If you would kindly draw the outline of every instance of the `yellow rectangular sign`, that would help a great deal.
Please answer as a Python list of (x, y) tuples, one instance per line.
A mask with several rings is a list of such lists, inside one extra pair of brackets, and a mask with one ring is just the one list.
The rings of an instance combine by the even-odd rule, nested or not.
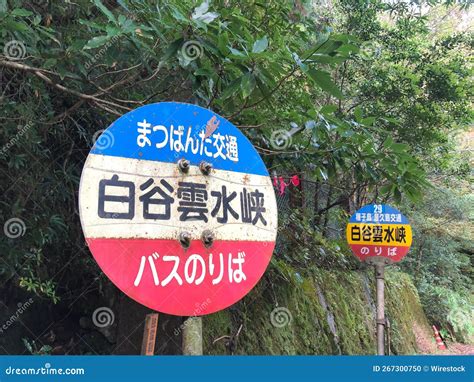
[(349, 245), (354, 244), (376, 245), (385, 246), (410, 246), (412, 242), (412, 230), (410, 225), (406, 224), (387, 224), (365, 223), (348, 223), (346, 230), (347, 237)]

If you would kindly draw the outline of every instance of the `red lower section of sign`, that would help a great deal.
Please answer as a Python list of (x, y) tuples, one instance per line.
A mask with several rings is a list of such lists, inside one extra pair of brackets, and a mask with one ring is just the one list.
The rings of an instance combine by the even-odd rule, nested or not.
[(211, 248), (205, 248), (201, 241), (193, 241), (187, 251), (175, 240), (86, 238), (86, 240), (99, 266), (118, 288), (133, 299), (150, 308), (160, 312), (182, 316), (197, 316), (215, 312), (234, 304), (249, 292), (262, 276), (271, 258), (275, 242), (239, 241), (222, 241), (214, 242)]
[(353, 252), (361, 261), (365, 261), (369, 257), (384, 257), (396, 262), (400, 261), (409, 251), (410, 247), (408, 246), (394, 246), (392, 247), (384, 245), (385, 246), (351, 244), (350, 246)]

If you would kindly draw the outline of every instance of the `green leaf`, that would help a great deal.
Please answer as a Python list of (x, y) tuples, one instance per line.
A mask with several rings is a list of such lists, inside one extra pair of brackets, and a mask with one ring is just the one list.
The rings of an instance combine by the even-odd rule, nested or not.
[(344, 34), (334, 33), (330, 35), (333, 40), (344, 42), (342, 43), (347, 43), (350, 41), (354, 40), (354, 36), (353, 36), (349, 34)]
[(402, 196), (400, 190), (397, 188), (395, 188), (394, 191), (394, 197), (397, 204), (399, 204), (401, 202), (401, 198)]
[(53, 348), (49, 345), (44, 345), (40, 348), (40, 352), (43, 353), (47, 353), (51, 351), (52, 349)]
[(11, 13), (12, 17), (13, 16), (25, 17), (33, 15), (33, 13), (32, 12), (27, 10), (23, 8), (15, 8)]
[(170, 58), (176, 54), (178, 50), (183, 44), (184, 40), (183, 38), (179, 38), (170, 44), (164, 53), (161, 59), (164, 61), (168, 60)]
[(389, 137), (387, 137), (383, 144), (384, 147), (386, 148), (390, 148), (394, 143), (393, 139), (390, 135)]
[(108, 25), (106, 28), (107, 34), (110, 38), (111, 38), (118, 35), (122, 32), (120, 28)]
[(342, 62), (347, 59), (346, 58), (338, 56), (333, 56), (326, 54), (318, 53), (314, 53), (310, 58), (312, 62), (316, 62), (326, 64), (337, 64)]
[(263, 38), (256, 41), (255, 42), (253, 45), (252, 52), (255, 53), (260, 53), (266, 50), (268, 46), (268, 41), (267, 36), (264, 36)]
[(363, 116), (362, 111), (360, 107), (356, 107), (354, 110), (355, 121), (360, 122)]
[(376, 117), (367, 117), (362, 119), (361, 118), (360, 123), (362, 123), (364, 125), (369, 126), (373, 125), (374, 121), (375, 123)]
[(57, 68), (57, 72), (59, 75), (62, 81), (66, 77), (67, 73), (67, 69), (66, 67), (61, 65)]
[(245, 54), (244, 54), (240, 51), (231, 47), (229, 47), (229, 49), (231, 53), (233, 56), (242, 57), (246, 57)]
[[(51, 33), (51, 29), (43, 27), (44, 26), (38, 26), (37, 29), (40, 35), (46, 36), (48, 38), (52, 40), (60, 46), (61, 46), (61, 42), (55, 37), (53, 33)], [(47, 39), (43, 39), (44, 42)]]
[(242, 78), (241, 85), (242, 94), (243, 98), (246, 98), (251, 94), (255, 87), (256, 83), (254, 74), (249, 72), (245, 74)]
[(207, 68), (198, 68), (194, 73), (195, 76), (200, 76), (211, 77), (214, 72), (211, 69)]
[(172, 8), (172, 14), (173, 16), (176, 20), (184, 22), (189, 23), (189, 20), (176, 8)]
[(325, 41), (317, 43), (317, 44), (304, 52), (301, 56), (304, 58), (312, 58), (313, 53), (314, 54), (329, 54), (333, 52), (344, 43), (340, 42), (342, 41), (326, 40)]
[(338, 108), (336, 105), (325, 105), (320, 109), (320, 113), (326, 115), (330, 115), (334, 113)]
[(94, 0), (94, 3), (108, 19), (111, 22), (116, 23), (116, 19), (115, 18), (111, 11), (105, 6), (102, 4), (101, 0)]
[(395, 187), (391, 184), (389, 184), (382, 186), (380, 189), (380, 193), (383, 195), (387, 195), (391, 193), (394, 188)]
[(259, 89), (265, 98), (265, 101), (270, 104), (271, 93), (269, 88), (267, 87), (265, 83), (258, 79), (257, 80), (257, 85)]
[(58, 61), (54, 58), (49, 58), (43, 63), (42, 68), (47, 69), (49, 69), (55, 66), (57, 62)]
[(337, 86), (332, 80), (330, 74), (327, 72), (312, 68), (307, 71), (308, 76), (322, 89), (335, 97), (339, 99), (343, 99), (343, 95)]
[(125, 2), (126, 1), (120, 0), (118, 0), (117, 3), (128, 12), (130, 12), (130, 10)]
[(79, 19), (79, 23), (82, 25), (85, 25), (95, 29), (102, 30), (106, 29), (104, 28), (106, 27), (102, 24), (97, 23), (89, 20), (83, 19)]
[(391, 146), (391, 148), (394, 152), (399, 153), (403, 153), (408, 151), (409, 147), (407, 144), (399, 143), (393, 143)]
[(386, 121), (394, 124), (395, 124), (399, 125), (400, 123), (400, 121), (396, 118), (391, 117), (387, 117), (383, 119)]
[(242, 80), (242, 77), (238, 77), (238, 78), (234, 80), (227, 86), (226, 87), (224, 92), (222, 93), (220, 98), (224, 100), (228, 98), (236, 92), (240, 85)]
[(223, 32), (218, 35), (218, 40), (217, 45), (220, 52), (225, 55), (228, 51), (229, 50), (227, 46), (229, 43), (229, 39), (228, 34), (227, 32)]
[(351, 44), (344, 44), (337, 49), (337, 51), (343, 53), (343, 54), (356, 53), (359, 51), (359, 47), (355, 45)]
[(110, 36), (97, 36), (99, 37), (95, 37), (88, 41), (86, 45), (85, 44), (84, 49), (93, 49), (101, 46), (105, 44), (110, 38)]
[(31, 354), (33, 354), (33, 349), (31, 345), (26, 338), (22, 338), (22, 342), (23, 340), (24, 345)]
[(266, 85), (265, 86), (273, 88), (276, 84), (275, 79), (277, 75), (278, 77), (278, 73), (274, 73), (274, 72), (263, 67), (258, 67), (255, 72), (256, 77), (261, 80), (261, 82)]
[(8, 27), (3, 29), (24, 32), (28, 31), (30, 29), (25, 23), (21, 22), (17, 22), (10, 19), (6, 19), (4, 26), (5, 25)]

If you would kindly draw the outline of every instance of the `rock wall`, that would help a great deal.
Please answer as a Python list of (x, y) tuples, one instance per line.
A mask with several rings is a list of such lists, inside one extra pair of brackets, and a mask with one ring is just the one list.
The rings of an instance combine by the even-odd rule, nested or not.
[[(205, 317), (203, 322), (204, 354), (284, 354), (288, 355), (299, 354), (376, 354), (375, 331), (375, 282), (371, 270), (359, 271), (337, 271), (317, 269), (310, 269), (305, 276), (301, 276), (286, 265), (286, 271), (277, 275), (271, 271), (246, 298), (231, 308)], [(430, 329), (415, 288), (407, 274), (389, 268), (386, 272), (386, 314), (390, 322), (390, 349), (393, 354), (414, 354), (418, 352), (414, 331), (415, 324), (429, 335)]]

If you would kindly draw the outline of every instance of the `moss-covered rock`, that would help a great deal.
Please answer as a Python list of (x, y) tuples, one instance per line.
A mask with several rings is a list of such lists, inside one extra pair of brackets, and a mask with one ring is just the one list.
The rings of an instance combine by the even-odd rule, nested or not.
[[(279, 273), (271, 270), (248, 296), (227, 310), (205, 317), (203, 322), (204, 354), (376, 354), (375, 332), (375, 289), (372, 275), (365, 271), (352, 271), (313, 269), (307, 270), (305, 276), (299, 275), (286, 263), (284, 271)], [(425, 330), (429, 331), (429, 326), (420, 304), (418, 294), (408, 275), (387, 268), (386, 277), (386, 300), (387, 312), (391, 325), (390, 333), (391, 351), (397, 354), (412, 354), (417, 352), (413, 326), (415, 322)]]
[(413, 329), (414, 324), (424, 331), (426, 338), (432, 337), (432, 332), (420, 302), (417, 291), (409, 275), (403, 272), (393, 271), (389, 269), (386, 273), (386, 289), (385, 296), (387, 316), (391, 323), (390, 334), (391, 349), (396, 354), (413, 354), (417, 352), (417, 347), (416, 340)]

